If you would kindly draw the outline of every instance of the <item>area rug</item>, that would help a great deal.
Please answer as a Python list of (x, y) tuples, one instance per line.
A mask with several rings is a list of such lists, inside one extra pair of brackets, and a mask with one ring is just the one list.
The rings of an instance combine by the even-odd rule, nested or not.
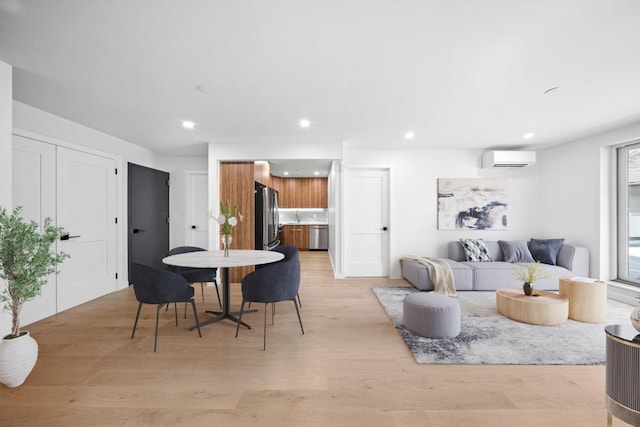
[(607, 322), (597, 324), (584, 323), (570, 320), (560, 326), (540, 326), (521, 323), (502, 316), (496, 309), (495, 292), (457, 292), (461, 308), (461, 332), (458, 337), (451, 339), (429, 339), (412, 334), (402, 324), (403, 298), (410, 293), (419, 291), (413, 288), (401, 287), (372, 287), (374, 292), (412, 353), (418, 364), (491, 364), (564, 365), (597, 365), (605, 363), (605, 336), (604, 327), (609, 324), (629, 324), (629, 315), (634, 307), (617, 301), (608, 300)]

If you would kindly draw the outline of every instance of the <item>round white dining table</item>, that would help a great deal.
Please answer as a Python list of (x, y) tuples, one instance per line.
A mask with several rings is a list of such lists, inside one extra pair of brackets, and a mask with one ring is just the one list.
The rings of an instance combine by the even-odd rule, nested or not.
[[(284, 254), (275, 251), (255, 250), (229, 250), (229, 256), (225, 257), (222, 250), (216, 250), (212, 251), (201, 251), (184, 253), (166, 257), (161, 261), (165, 264), (175, 266), (197, 268), (220, 268), (222, 273), (223, 296), (222, 311), (211, 311), (207, 310), (204, 312), (215, 315), (200, 324), (202, 326), (225, 319), (229, 319), (246, 327), (251, 329), (250, 325), (239, 320), (234, 313), (230, 312), (230, 297), (229, 268), (266, 264), (278, 261), (284, 258)], [(197, 324), (189, 329), (195, 329)]]

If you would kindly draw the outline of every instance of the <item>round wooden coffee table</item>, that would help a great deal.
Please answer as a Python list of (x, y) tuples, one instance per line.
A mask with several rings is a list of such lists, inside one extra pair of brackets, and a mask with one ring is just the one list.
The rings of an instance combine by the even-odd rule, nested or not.
[(548, 326), (563, 324), (568, 319), (568, 301), (566, 298), (554, 293), (545, 291), (534, 291), (538, 296), (526, 296), (521, 288), (515, 288), (511, 289), (497, 289), (496, 294), (497, 310), (503, 315), (511, 319), (525, 323)]

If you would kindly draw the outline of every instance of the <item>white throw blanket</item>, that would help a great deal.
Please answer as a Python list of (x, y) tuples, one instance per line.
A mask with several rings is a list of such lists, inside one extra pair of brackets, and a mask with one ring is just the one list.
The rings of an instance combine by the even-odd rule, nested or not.
[(456, 297), (457, 295), (452, 270), (449, 264), (445, 261), (441, 259), (409, 256), (404, 258), (415, 261), (427, 267), (430, 278), (434, 286), (434, 292), (444, 294), (451, 297)]

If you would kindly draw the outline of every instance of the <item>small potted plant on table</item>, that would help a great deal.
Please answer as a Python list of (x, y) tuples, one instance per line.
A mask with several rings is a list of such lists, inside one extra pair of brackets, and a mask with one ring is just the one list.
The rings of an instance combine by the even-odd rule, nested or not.
[(542, 270), (540, 266), (540, 262), (538, 260), (537, 262), (528, 264), (518, 264), (515, 268), (514, 272), (514, 276), (519, 280), (523, 282), (523, 289), (524, 293), (528, 296), (532, 295), (533, 291), (533, 284), (537, 281), (546, 278), (550, 277), (548, 273)]

